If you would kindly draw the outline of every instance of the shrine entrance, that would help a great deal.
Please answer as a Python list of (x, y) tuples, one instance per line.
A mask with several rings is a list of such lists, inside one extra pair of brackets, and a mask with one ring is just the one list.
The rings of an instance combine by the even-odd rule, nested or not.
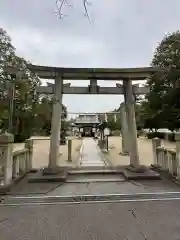
[[(146, 94), (149, 90), (148, 87), (141, 87), (132, 84), (133, 81), (146, 80), (150, 75), (163, 70), (149, 67), (145, 68), (108, 69), (98, 68), (65, 68), (42, 66), (32, 65), (28, 65), (29, 70), (36, 74), (39, 78), (46, 79), (54, 79), (54, 84), (49, 84), (46, 86), (39, 86), (36, 91), (42, 94), (52, 94), (54, 97), (51, 130), (49, 163), (46, 169), (44, 169), (44, 173), (49, 174), (54, 174), (59, 173), (61, 166), (57, 166), (57, 160), (59, 156), (59, 148), (61, 124), (62, 104), (63, 94), (87, 94), (110, 95), (124, 95), (124, 102), (121, 106), (122, 125), (123, 149), (128, 152), (130, 159), (130, 168), (135, 172), (142, 171), (139, 160), (137, 141), (137, 135), (134, 105), (134, 95)], [(64, 84), (64, 80), (90, 80), (90, 85), (86, 87), (75, 87), (70, 84)], [(121, 83), (116, 83), (115, 87), (104, 87), (98, 86), (97, 82), (98, 80), (109, 81), (115, 81), (113, 82), (121, 81)], [(89, 126), (83, 125), (83, 134), (85, 135), (92, 134), (92, 130), (88, 129)], [(18, 69), (8, 67), (8, 74), (18, 75)]]

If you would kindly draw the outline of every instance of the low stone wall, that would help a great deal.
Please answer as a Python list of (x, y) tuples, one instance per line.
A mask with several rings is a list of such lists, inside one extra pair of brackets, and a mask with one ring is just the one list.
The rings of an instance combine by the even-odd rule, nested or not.
[(160, 170), (161, 171), (165, 171), (169, 173), (174, 177), (180, 178), (179, 165), (179, 154), (180, 142), (177, 138), (176, 144), (176, 148), (172, 149), (168, 148), (163, 145), (162, 144), (162, 140), (158, 138), (154, 138), (153, 140), (152, 138), (153, 156), (153, 162), (152, 166), (156, 169)]
[(13, 181), (15, 181), (20, 178), (27, 174), (32, 168), (32, 160), (33, 144), (33, 140), (29, 139), (25, 142), (24, 148), (20, 150), (20, 149), (16, 150), (13, 148), (14, 140), (14, 136), (10, 134), (6, 133), (1, 135), (0, 136), (0, 186), (1, 188), (5, 188), (9, 186), (15, 182)]

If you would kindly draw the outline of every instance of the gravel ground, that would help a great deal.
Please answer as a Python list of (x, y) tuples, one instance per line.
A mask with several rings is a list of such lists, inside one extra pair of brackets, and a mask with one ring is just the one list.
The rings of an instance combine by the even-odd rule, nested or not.
[[(33, 168), (40, 168), (48, 165), (48, 158), (49, 154), (50, 140), (36, 140), (34, 141), (33, 156)], [(75, 139), (72, 140), (72, 162), (69, 163), (67, 160), (68, 160), (68, 144), (60, 146), (59, 149), (60, 154), (59, 155), (58, 164), (61, 166), (71, 166), (75, 167), (79, 164), (78, 159), (79, 161), (79, 155), (80, 149), (82, 142), (82, 140), (73, 138)]]
[[(129, 156), (122, 156), (118, 154), (121, 152), (122, 152), (121, 144), (122, 138), (120, 137), (109, 137), (109, 147), (112, 148), (106, 156), (111, 164), (115, 166), (120, 165), (127, 165), (130, 163), (129, 158)], [(152, 141), (148, 139), (144, 138), (138, 138), (138, 145), (140, 161), (141, 164), (144, 165), (148, 166), (153, 163), (152, 143)], [(175, 148), (175, 143), (167, 142), (168, 141), (163, 141), (162, 143), (166, 148), (173, 149)]]
[[(41, 168), (48, 165), (48, 161), (50, 142), (49, 137), (31, 137), (34, 139), (33, 154), (33, 168)], [(67, 162), (68, 156), (68, 144), (60, 146), (59, 149), (60, 154), (59, 157), (58, 164), (61, 166), (71, 166), (75, 167), (80, 164), (79, 163), (78, 161), (79, 159), (79, 152), (82, 142), (82, 140), (73, 138), (72, 141), (72, 161), (71, 163)], [(14, 145), (14, 149), (12, 150), (16, 151), (24, 148), (24, 143), (15, 143)]]

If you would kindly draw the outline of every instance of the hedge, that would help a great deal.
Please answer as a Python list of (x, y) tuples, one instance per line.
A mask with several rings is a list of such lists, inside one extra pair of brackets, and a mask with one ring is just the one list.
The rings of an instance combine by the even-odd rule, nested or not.
[(120, 136), (120, 132), (121, 134), (120, 130), (116, 130), (111, 132), (112, 136)]
[(167, 133), (159, 132), (150, 132), (146, 134), (147, 138), (150, 139), (157, 138), (164, 139), (170, 141), (175, 141), (175, 133), (169, 133), (165, 132)]

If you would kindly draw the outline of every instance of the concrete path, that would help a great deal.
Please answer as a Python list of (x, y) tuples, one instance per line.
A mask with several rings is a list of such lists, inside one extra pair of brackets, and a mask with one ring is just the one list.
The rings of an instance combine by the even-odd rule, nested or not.
[(91, 138), (84, 138), (83, 141), (82, 146), (82, 150), (80, 158), (80, 164), (82, 167), (93, 166), (105, 166), (105, 163), (103, 159), (102, 158), (101, 153), (98, 147), (96, 142)]

